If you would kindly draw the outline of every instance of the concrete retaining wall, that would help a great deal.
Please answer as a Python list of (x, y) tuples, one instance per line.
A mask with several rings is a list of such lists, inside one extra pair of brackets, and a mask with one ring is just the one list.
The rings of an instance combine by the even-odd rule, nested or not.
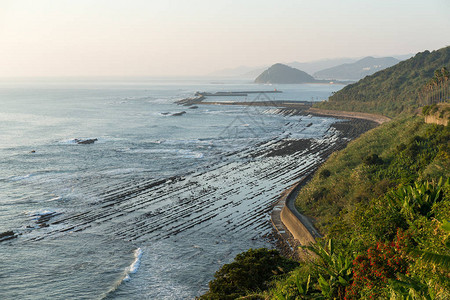
[[(312, 172), (311, 172), (302, 178), (287, 190), (283, 192), (271, 213), (271, 219), (275, 229), (277, 230), (279, 234), (283, 239), (288, 240), (292, 237), (299, 243), (302, 245), (308, 245), (315, 242), (315, 238), (322, 236), (320, 234), (308, 218), (297, 211), (295, 207), (295, 200), (299, 191), (312, 177)], [(285, 234), (285, 230), (289, 232), (289, 234)]]
[(281, 211), (280, 218), (281, 216), (281, 220), (285, 226), (293, 236), (297, 240), (303, 245), (308, 245), (315, 242), (314, 238), (307, 228), (305, 226), (287, 206), (286, 204)]

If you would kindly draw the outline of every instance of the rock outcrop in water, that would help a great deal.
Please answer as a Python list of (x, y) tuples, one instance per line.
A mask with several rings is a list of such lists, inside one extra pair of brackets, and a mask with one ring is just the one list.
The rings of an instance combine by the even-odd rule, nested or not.
[(187, 113), (185, 112), (187, 111), (180, 111), (182, 112), (174, 113), (170, 116), (181, 116)]
[(17, 235), (12, 231), (5, 231), (7, 232), (0, 233), (0, 242), (1, 242), (15, 238), (17, 238)]
[(87, 139), (85, 140), (75, 139), (75, 142), (78, 144), (92, 144), (96, 142), (97, 141), (99, 140), (96, 138), (92, 139)]
[(273, 65), (268, 69), (262, 73), (255, 79), (254, 83), (270, 83), (287, 84), (291, 84), (312, 83), (317, 82), (312, 76), (300, 70), (278, 63)]

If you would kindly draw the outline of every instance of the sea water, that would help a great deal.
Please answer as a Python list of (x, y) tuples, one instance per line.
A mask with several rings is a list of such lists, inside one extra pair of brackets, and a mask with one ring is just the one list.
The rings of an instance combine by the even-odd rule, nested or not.
[[(333, 144), (339, 135), (329, 127), (336, 120), (309, 116), (287, 116), (276, 114), (277, 110), (252, 106), (201, 105), (196, 109), (175, 105), (176, 100), (193, 96), (196, 91), (287, 90), (284, 94), (269, 94), (268, 100), (322, 100), (343, 86), (336, 85), (255, 85), (249, 82), (200, 79), (68, 80), (49, 79), (45, 80), (1, 81), (0, 89), (0, 233), (11, 230), (18, 234), (17, 238), (0, 243), (0, 299), (192, 299), (205, 291), (209, 281), (220, 266), (231, 261), (235, 255), (250, 248), (274, 247), (266, 237), (271, 231), (269, 212), (282, 190), (288, 187), (320, 159), (318, 152)], [(293, 155), (269, 156), (264, 153), (288, 139), (313, 139), (311, 147)], [(76, 142), (85, 139), (97, 139), (96, 143), (83, 145)], [(257, 95), (250, 94), (244, 101), (252, 101)], [(187, 112), (181, 116), (171, 116), (182, 111)]]

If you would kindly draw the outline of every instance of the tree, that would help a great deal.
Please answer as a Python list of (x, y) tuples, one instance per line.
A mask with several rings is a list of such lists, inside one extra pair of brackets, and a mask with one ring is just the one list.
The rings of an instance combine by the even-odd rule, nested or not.
[(199, 299), (235, 299), (245, 295), (250, 292), (266, 290), (270, 281), (274, 276), (284, 274), (290, 272), (299, 265), (299, 263), (281, 256), (277, 250), (270, 250), (263, 248), (259, 249), (250, 249), (246, 252), (241, 253), (237, 255), (232, 263), (226, 264), (218, 271), (214, 275), (215, 279), (209, 283), (209, 291), (204, 295)]

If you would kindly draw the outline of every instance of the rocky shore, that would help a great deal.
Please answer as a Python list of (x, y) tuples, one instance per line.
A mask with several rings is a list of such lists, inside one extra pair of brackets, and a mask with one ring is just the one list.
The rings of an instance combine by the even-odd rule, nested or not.
[[(346, 147), (347, 143), (358, 137), (363, 133), (377, 126), (377, 123), (371, 120), (359, 119), (349, 119), (342, 122), (337, 122), (332, 125), (344, 138), (339, 139), (334, 146), (326, 152), (321, 153), (321, 160), (311, 167), (308, 171), (304, 173), (300, 180), (280, 195), (279, 199), (274, 206), (271, 213), (271, 221), (274, 228), (274, 235), (277, 241), (276, 243), (277, 247), (284, 256), (298, 259), (306, 255), (304, 251), (298, 251), (298, 246), (302, 245), (306, 245), (314, 241), (315, 238), (320, 237), (320, 233), (314, 228), (313, 220), (299, 213), (295, 208), (295, 200), (300, 190), (312, 177), (314, 173), (320, 166), (333, 152), (338, 151)], [(282, 153), (289, 154), (297, 147), (301, 149), (308, 146), (309, 140), (297, 140), (296, 142), (279, 149), (274, 149), (273, 152), (279, 155)]]
[(312, 103), (304, 101), (270, 101), (248, 102), (228, 101), (204, 102), (205, 96), (200, 94), (196, 97), (180, 100), (178, 104), (189, 106), (195, 104), (200, 105), (227, 105), (258, 106), (276, 109), (274, 113), (285, 115), (296, 115), (305, 116), (309, 115), (331, 117), (343, 120), (330, 125), (339, 133), (339, 138), (334, 145), (323, 151), (317, 151), (316, 147), (312, 147), (312, 140), (308, 139), (284, 140), (280, 141), (268, 151), (257, 152), (251, 153), (253, 157), (263, 156), (267, 157), (286, 156), (306, 151), (311, 152), (316, 151), (320, 158), (316, 163), (303, 170), (297, 175), (298, 181), (280, 195), (278, 200), (273, 206), (271, 212), (271, 219), (274, 230), (268, 238), (273, 241), (284, 256), (298, 258), (303, 255), (301, 251), (297, 251), (299, 245), (304, 245), (314, 241), (315, 237), (320, 237), (320, 233), (314, 228), (312, 220), (296, 211), (294, 203), (299, 190), (311, 179), (314, 173), (327, 158), (334, 152), (343, 149), (351, 140), (355, 139), (365, 132), (391, 119), (384, 116), (365, 113), (334, 111), (312, 108)]

